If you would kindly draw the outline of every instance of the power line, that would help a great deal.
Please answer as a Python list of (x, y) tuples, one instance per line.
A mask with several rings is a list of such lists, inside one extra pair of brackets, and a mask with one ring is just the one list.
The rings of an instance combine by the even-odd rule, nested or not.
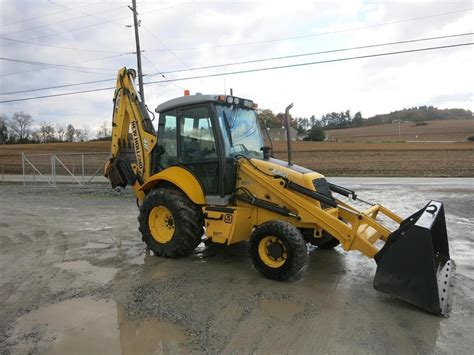
[[(148, 57), (143, 54), (142, 54), (144, 58), (148, 61), (155, 70), (157, 74), (154, 75), (160, 75), (164, 78), (166, 78), (167, 77), (163, 73), (159, 71)], [(149, 33), (158, 41), (162, 44), (164, 48), (167, 48), (157, 36), (146, 26), (142, 23), (141, 22), (141, 27), (142, 27)], [(169, 51), (181, 64), (185, 69), (185, 65), (179, 57), (171, 51)], [(183, 90), (185, 89), (179, 86), (180, 85), (172, 84), (174, 87)], [(149, 76), (154, 76), (153, 74)]]
[(156, 73), (157, 74), (151, 75), (153, 76), (160, 75), (164, 78), (166, 78), (166, 77), (162, 72), (157, 69), (157, 68), (149, 58), (143, 54), (142, 53), (143, 58), (152, 66)]
[[(31, 71), (35, 71), (35, 72), (46, 69), (53, 69), (67, 71), (77, 72), (89, 74), (98, 75), (103, 75), (101, 76), (109, 75), (109, 73), (98, 72), (88, 71), (84, 69), (65, 68), (63, 67), (46, 67), (48, 68), (35, 69), (29, 70)], [(4, 76), (8, 76), (11, 74), (4, 74), (6, 75), (1, 75)]]
[[(160, 72), (149, 58), (143, 54), (142, 53), (143, 58), (156, 70), (156, 72), (164, 78), (167, 79), (167, 78), (164, 74)], [(169, 84), (173, 85), (176, 88), (174, 89), (184, 90), (184, 88), (180, 87), (181, 86), (175, 84), (171, 82)]]
[(105, 82), (110, 82), (116, 80), (116, 78), (112, 78), (110, 79), (95, 80), (91, 81), (78, 83), (60, 85), (43, 88), (30, 89), (18, 91), (2, 93), (0, 93), (0, 95), (8, 95), (22, 93), (47, 90), (62, 88), (76, 86), (86, 85)]
[[(63, 31), (31, 38), (32, 39), (37, 39), (49, 37), (65, 33), (71, 32), (97, 26), (100, 25), (110, 22), (110, 20), (100, 22), (70, 29)], [(146, 15), (154, 12), (166, 10), (174, 8), (180, 6), (192, 3), (193, 2), (186, 2), (188, 3), (183, 3), (166, 7), (161, 8), (142, 13), (141, 16)], [(118, 21), (130, 18), (127, 16), (128, 17), (124, 17), (113, 19), (113, 21)], [(11, 45), (16, 44), (14, 43), (8, 43), (6, 44), (0, 45), (0, 47), (10, 46)], [(7, 38), (1, 38), (7, 40), (11, 40), (13, 39)], [(14, 41), (18, 43), (20, 42), (18, 41)]]
[(35, 45), (36, 46), (49, 47), (61, 49), (72, 50), (84, 52), (88, 52), (107, 53), (119, 53), (121, 52), (110, 51), (91, 49), (82, 48), (68, 47), (54, 45), (42, 43), (38, 43), (24, 40), (20, 40), (2, 37), (0, 37), (0, 40), (5, 40), (20, 43)]
[[(250, 73), (298, 67), (330, 63), (378, 57), (426, 51), (450, 48), (460, 47), (472, 45), (474, 44), (474, 42), (469, 42), (463, 43), (442, 46), (421, 48), (401, 51), (380, 53), (360, 56), (339, 58), (321, 61), (294, 64), (277, 66), (228, 72), (189, 77), (147, 82), (143, 84), (146, 85), (157, 84), (162, 83), (206, 78)], [(8, 100), (0, 101), (0, 103), (6, 103), (24, 101), (45, 98), (64, 96), (102, 91), (115, 89), (115, 87), (107, 87), (105, 88), (94, 89), (72, 92), (62, 93), (40, 96)]]
[(0, 57), (0, 60), (13, 62), (18, 63), (36, 65), (43, 65), (57, 67), (73, 68), (78, 69), (102, 70), (111, 71), (115, 71), (114, 69), (106, 68), (102, 68), (86, 67), (70, 65), (62, 64), (47, 63), (43, 62), (33, 61), (22, 60), (11, 58)]
[[(84, 15), (72, 18), (66, 19), (51, 23), (38, 26), (16, 31), (9, 32), (0, 34), (0, 36), (6, 36), (14, 34), (26, 32), (58, 24), (72, 21), (86, 17), (96, 17), (95, 15), (87, 14)], [(122, 6), (104, 10), (96, 13), (96, 14), (100, 14), (109, 12), (124, 8), (126, 7), (122, 5)], [(106, 20), (102, 18), (98, 17), (99, 19), (104, 20), (106, 21), (104, 22), (111, 22), (110, 20)], [(66, 6), (58, 5), (59, 6), (65, 7)], [(77, 11), (79, 10), (74, 10)]]
[[(106, 59), (118, 57), (123, 55), (127, 55), (130, 53), (124, 53), (116, 55), (115, 55), (98, 58), (95, 58), (77, 62), (73, 63), (72, 64), (72, 65), (79, 64), (96, 61), (104, 60)], [(53, 66), (44, 68), (36, 69), (31, 69), (29, 70), (16, 72), (5, 74), (0, 75), (0, 77), (10, 76), (14, 75), (27, 73), (30, 72), (35, 72), (54, 68), (56, 67)], [(94, 73), (92, 74), (96, 74), (98, 73)]]
[[(157, 72), (156, 74), (143, 75), (146, 76), (150, 76), (161, 75), (164, 79), (166, 74), (175, 73), (188, 71), (192, 71), (217, 68), (221, 67), (253, 63), (276, 60), (286, 59), (323, 54), (333, 53), (354, 50), (378, 47), (382, 46), (404, 44), (408, 43), (424, 41), (450, 38), (471, 35), (474, 33), (465, 33), (463, 34), (457, 34), (433, 37), (400, 41), (394, 42), (390, 42), (353, 47), (323, 51), (306, 53), (291, 55), (258, 59), (252, 60), (229, 63), (198, 67), (183, 69), (185, 70), (160, 71), (156, 68), (149, 58), (143, 54), (143, 56)], [(24, 90), (4, 93), (0, 93), (0, 95), (6, 95), (54, 89), (91, 84), (115, 80), (116, 79), (105, 79), (103, 80), (97, 80), (77, 83), (60, 85), (56, 86), (40, 88)]]
[(142, 23), (141, 26), (148, 32), (158, 41), (159, 41), (163, 48), (175, 57), (186, 70), (188, 70), (187, 67), (183, 61), (171, 50), (167, 47), (161, 39), (157, 36), (146, 26)]
[[(40, 18), (52, 16), (57, 14), (65, 12), (71, 10), (61, 10), (56, 12), (55, 12), (44, 15), (37, 16), (29, 18), (16, 21), (3, 24), (0, 25), (0, 27), (3, 27), (19, 23), (30, 21)], [(78, 7), (79, 8), (88, 7), (89, 5), (90, 4), (86, 4), (86, 5)]]
[[(264, 41), (246, 42), (235, 43), (220, 45), (214, 45), (210, 47), (201, 48), (200, 47), (157, 49), (148, 50), (149, 52), (154, 51), (169, 51), (192, 50), (199, 50), (213, 48), (249, 45), (297, 39), (332, 34), (341, 33), (378, 27), (420, 20), (442, 16), (474, 10), (472, 8), (468, 8), (459, 10), (448, 12), (413, 18), (385, 23), (349, 28), (340, 30), (316, 33), (298, 36), (278, 38)], [(39, 39), (74, 31), (96, 26), (107, 23), (107, 21), (89, 25), (83, 26), (68, 30), (32, 38), (33, 39)], [(170, 9), (184, 5), (190, 4), (193, 2), (186, 2), (180, 4), (148, 11), (141, 14), (143, 16), (158, 11)], [(0, 39), (12, 41), (18, 43), (23, 43), (43, 46), (56, 47), (56, 46), (17, 40), (9, 38), (0, 38)], [(80, 49), (61, 47), (57, 48), (86, 51), (88, 50)], [(122, 17), (113, 20), (117, 21), (125, 19), (129, 17)], [(0, 45), (2, 47), (11, 45), (16, 43), (9, 43), (7, 44)]]
[[(184, 78), (170, 79), (173, 81), (181, 81), (195, 79), (232, 75), (266, 71), (289, 68), (322, 64), (362, 59), (387, 56), (392, 55), (426, 51), (433, 50), (466, 46), (474, 44), (474, 42), (463, 43), (450, 45), (422, 48), (407, 50), (392, 52), (381, 53), (366, 55), (349, 57), (332, 59), (320, 61), (301, 63), (277, 66), (253, 69), (244, 70), (229, 72), (204, 75)], [(145, 84), (152, 84), (159, 83), (167, 81), (152, 81)]]
[(187, 1), (189, 2), (184, 2), (179, 4), (173, 5), (167, 7), (155, 9), (154, 10), (146, 11), (141, 13), (141, 16), (150, 14), (158, 11), (170, 9), (178, 7), (185, 5), (192, 4), (195, 2), (193, 1)]
[[(95, 16), (98, 14), (92, 14), (78, 10), (79, 9), (71, 8), (69, 7), (51, 0), (47, 0), (51, 3), (57, 6), (74, 11), (89, 17), (93, 17), (98, 19), (107, 21), (111, 23), (114, 23), (120, 26), (123, 26), (123, 24), (115, 21), (113, 20), (108, 20), (102, 17), (98, 16)], [(125, 6), (123, 6), (116, 8), (116, 9), (125, 8)], [(114, 9), (109, 10), (111, 11), (114, 10)]]
[[(431, 15), (389, 22), (364, 26), (348, 28), (339, 30), (330, 31), (308, 34), (296, 36), (284, 37), (266, 40), (247, 42), (231, 43), (219, 45), (215, 45), (204, 47), (171, 48), (167, 50), (179, 51), (206, 50), (210, 49), (231, 47), (238, 46), (242, 46), (253, 45), (283, 41), (300, 39), (312, 37), (321, 36), (332, 34), (342, 33), (361, 30), (374, 28), (396, 24), (421, 20), (442, 16), (458, 13), (469, 11), (472, 11), (474, 8), (468, 8), (454, 11)], [(154, 51), (166, 51), (162, 49), (151, 49), (153, 50), (148, 50), (149, 52)]]
[(249, 64), (268, 61), (287, 59), (324, 54), (335, 53), (340, 52), (379, 47), (391, 45), (395, 45), (419, 42), (433, 40), (451, 38), (472, 35), (474, 34), (473, 32), (468, 33), (449, 35), (426, 38), (408, 40), (375, 44), (352, 47), (330, 50), (297, 54), (293, 55), (289, 55), (251, 60), (236, 62), (221, 64), (189, 68), (185, 70), (177, 70), (165, 71), (161, 74), (168, 74), (181, 72), (186, 71), (192, 71), (215, 68), (238, 65)]

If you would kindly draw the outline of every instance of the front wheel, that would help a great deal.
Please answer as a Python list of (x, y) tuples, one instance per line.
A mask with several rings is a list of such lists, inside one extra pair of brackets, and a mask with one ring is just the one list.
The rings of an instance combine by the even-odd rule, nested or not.
[(163, 187), (153, 191), (148, 195), (140, 208), (139, 223), (139, 229), (148, 248), (153, 251), (155, 255), (173, 258), (184, 256), (191, 254), (201, 241), (203, 233), (203, 224), (202, 213), (199, 207), (190, 201), (184, 193), (176, 189)]
[(257, 270), (267, 278), (281, 281), (286, 280), (298, 274), (306, 263), (308, 258), (307, 249), (306, 244), (299, 230), (290, 223), (282, 221), (269, 221), (257, 227), (252, 234), (249, 244), (249, 252), (253, 263)]

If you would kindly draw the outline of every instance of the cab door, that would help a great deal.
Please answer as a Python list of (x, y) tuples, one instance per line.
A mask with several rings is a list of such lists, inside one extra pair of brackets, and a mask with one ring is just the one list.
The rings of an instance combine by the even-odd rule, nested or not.
[(201, 184), (208, 203), (213, 204), (226, 204), (226, 197), (235, 186), (235, 182), (231, 187), (227, 180), (226, 174), (227, 168), (222, 143), (220, 139), (219, 125), (215, 123), (210, 104), (204, 103), (202, 104), (169, 110), (160, 113), (158, 132), (158, 140), (156, 149), (155, 172), (160, 171), (170, 166), (182, 166), (191, 171)]
[(219, 159), (215, 131), (208, 104), (203, 104), (195, 106), (184, 108), (178, 110), (179, 123), (178, 132), (178, 159), (180, 164), (191, 170), (201, 183), (205, 191), (205, 195), (219, 195)]

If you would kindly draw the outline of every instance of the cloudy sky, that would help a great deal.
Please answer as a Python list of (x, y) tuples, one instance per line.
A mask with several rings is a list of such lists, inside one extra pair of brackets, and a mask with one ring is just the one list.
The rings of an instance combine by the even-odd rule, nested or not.
[[(473, 42), (473, 35), (283, 59), (199, 70), (193, 68), (260, 59), (333, 50), (360, 46), (474, 32), (473, 1), (404, 1), (392, 2), (351, 0), (342, 1), (151, 1), (137, 0), (141, 22), (140, 35), (144, 54), (143, 63), (147, 81), (181, 78), (374, 54)], [(432, 105), (443, 108), (459, 107), (474, 110), (474, 46), (452, 48), (258, 72), (156, 84), (145, 86), (146, 103), (153, 109), (161, 102), (182, 95), (184, 89), (205, 93), (222, 93), (232, 87), (235, 95), (253, 99), (262, 108), (269, 108), (276, 112), (283, 111), (288, 103), (294, 102), (293, 116), (321, 115), (327, 112), (347, 110), (362, 111), (364, 117), (418, 105)], [(59, 0), (0, 0), (0, 101), (115, 86), (115, 73), (122, 66), (135, 67), (134, 40), (132, 13), (127, 7), (132, 0), (97, 1)], [(113, 89), (97, 92), (0, 104), (0, 112), (10, 115), (16, 111), (24, 111), (32, 115), (36, 123), (43, 121), (59, 124), (71, 123), (77, 127), (87, 125), (94, 131), (105, 121), (111, 121)], [(55, 89), (7, 94), (12, 92), (93, 81), (103, 80), (103, 82)], [(156, 72), (171, 72), (163, 75)]]

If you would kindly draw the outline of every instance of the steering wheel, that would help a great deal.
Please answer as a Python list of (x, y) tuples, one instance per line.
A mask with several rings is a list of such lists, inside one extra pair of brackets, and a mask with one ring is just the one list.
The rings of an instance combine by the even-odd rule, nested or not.
[[(243, 152), (247, 152), (249, 151), (245, 146), (244, 144), (235, 144), (237, 145), (233, 145), (232, 148), (240, 147), (242, 149), (239, 151)], [(235, 154), (235, 150), (234, 148), (234, 152)]]

